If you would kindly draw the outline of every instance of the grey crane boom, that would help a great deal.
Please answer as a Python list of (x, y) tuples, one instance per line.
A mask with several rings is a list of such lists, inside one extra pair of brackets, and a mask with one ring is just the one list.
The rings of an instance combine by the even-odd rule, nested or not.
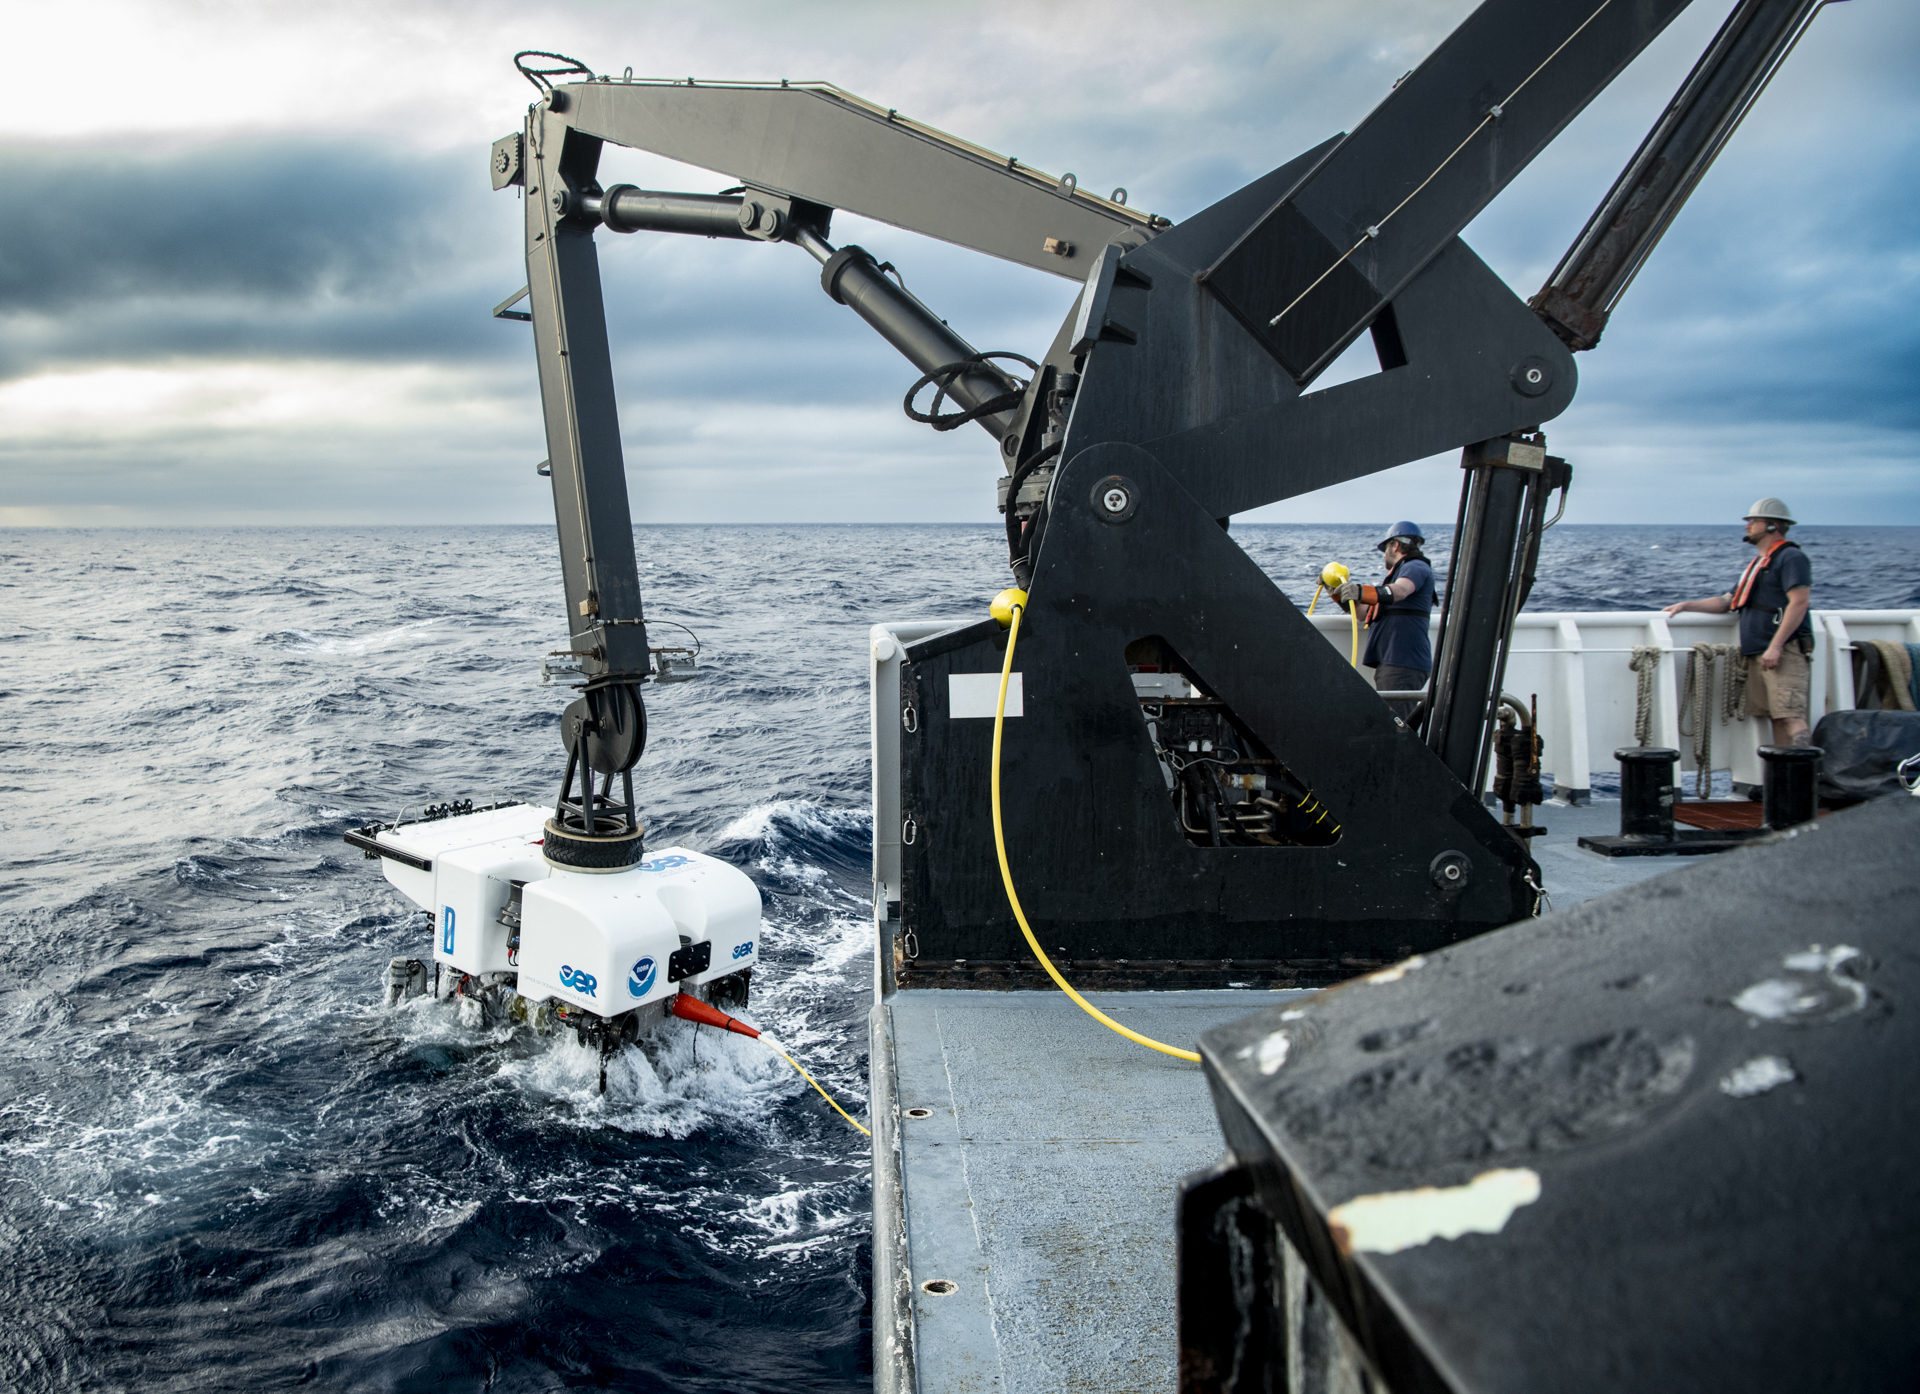
[(810, 200), (1074, 280), (1083, 279), (1092, 256), (1112, 240), (1145, 240), (1155, 220), (988, 151), (822, 84), (762, 84), (591, 82), (557, 87), (571, 129), (728, 175), (757, 190)]

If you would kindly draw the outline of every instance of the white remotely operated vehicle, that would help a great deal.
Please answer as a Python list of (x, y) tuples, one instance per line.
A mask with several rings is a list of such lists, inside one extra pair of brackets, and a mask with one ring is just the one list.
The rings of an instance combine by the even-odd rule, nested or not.
[(388, 1003), (429, 992), (457, 1002), (463, 1020), (473, 1025), (521, 1019), (538, 1029), (567, 1024), (609, 1052), (666, 1016), (669, 999), (684, 990), (719, 1005), (744, 1004), (757, 955), (761, 904), (758, 888), (729, 863), (684, 847), (665, 848), (629, 866), (602, 870), (555, 864), (544, 853), (553, 814), (548, 810), (516, 801), (482, 808), (444, 804), (413, 820), (359, 830), (348, 839), (382, 861), (387, 880), (434, 918), (432, 966), (420, 959), (396, 958), (389, 969)]

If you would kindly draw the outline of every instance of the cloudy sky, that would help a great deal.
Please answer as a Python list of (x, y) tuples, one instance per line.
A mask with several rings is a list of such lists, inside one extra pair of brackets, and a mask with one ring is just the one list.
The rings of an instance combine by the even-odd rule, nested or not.
[[(612, 74), (825, 80), (1101, 191), (1124, 184), (1134, 205), (1179, 220), (1363, 116), (1471, 10), (1471, 0), (1288, 0), (1272, 3), (626, 4), (152, 0), (54, 5), (5, 0), (10, 131), (0, 167), (0, 525), (533, 522), (551, 517), (529, 330), (487, 314), (525, 280), (513, 194), (492, 194), (483, 168), (491, 140), (516, 128), (532, 91), (510, 66), (516, 48), (558, 49)], [(1571, 521), (1713, 521), (1735, 515), (1757, 494), (1785, 495), (1809, 522), (1920, 524), (1920, 7), (1909, 0), (1848, 0), (1825, 9), (1631, 290), (1548, 439), (1579, 468)], [(817, 268), (795, 248), (601, 235), (634, 514), (639, 521), (989, 521), (998, 457), (982, 432), (936, 436), (899, 413), (912, 369), (818, 288)], [(1726, 0), (1701, 0), (1465, 234), (1522, 296), (1535, 290), (1726, 13)], [(834, 233), (887, 259), (975, 345), (1039, 354), (1073, 296), (1068, 283), (850, 217)], [(1450, 517), (1458, 467), (1441, 458), (1260, 511), (1259, 521)], [(610, 149), (602, 179), (713, 192), (726, 178)]]

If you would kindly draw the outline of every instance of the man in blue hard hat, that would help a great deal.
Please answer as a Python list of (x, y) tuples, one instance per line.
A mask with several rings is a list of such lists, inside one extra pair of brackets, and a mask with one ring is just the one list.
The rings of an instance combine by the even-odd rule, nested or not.
[[(1413, 691), (1426, 686), (1433, 662), (1429, 630), (1436, 588), (1430, 564), (1420, 549), (1424, 537), (1418, 525), (1408, 519), (1394, 523), (1377, 545), (1388, 570), (1379, 586), (1349, 581), (1336, 594), (1344, 604), (1366, 606), (1363, 616), (1371, 630), (1362, 664), (1375, 669), (1375, 687), (1381, 691)], [(1408, 718), (1417, 704), (1412, 700), (1397, 700), (1387, 704), (1397, 717)]]
[(1811, 564), (1798, 544), (1786, 539), (1795, 522), (1786, 503), (1777, 497), (1757, 499), (1744, 518), (1746, 543), (1758, 549), (1730, 592), (1676, 603), (1665, 608), (1667, 616), (1689, 611), (1738, 615), (1740, 646), (1745, 665), (1748, 717), (1769, 720), (1774, 746), (1809, 745), (1810, 658), (1815, 644), (1810, 618)]

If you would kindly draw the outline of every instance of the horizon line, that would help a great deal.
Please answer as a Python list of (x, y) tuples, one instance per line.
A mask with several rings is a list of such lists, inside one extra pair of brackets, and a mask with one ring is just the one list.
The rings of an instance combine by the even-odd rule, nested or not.
[[(262, 530), (336, 530), (469, 529), (554, 529), (557, 523), (547, 522), (302, 522), (0, 523), (0, 533)], [(975, 528), (1001, 531), (1001, 521), (793, 521), (744, 520), (720, 521), (632, 522), (634, 528)], [(1667, 529), (1684, 527), (1731, 528), (1738, 520), (1694, 520), (1657, 522), (1560, 522), (1555, 528)], [(1377, 529), (1385, 525), (1374, 519), (1351, 521), (1233, 521), (1233, 527), (1250, 529), (1353, 528)], [(1866, 529), (1920, 528), (1920, 523), (1802, 523), (1795, 524), (1795, 531), (1853, 528)], [(1435, 523), (1435, 532), (1452, 531), (1453, 524)]]

